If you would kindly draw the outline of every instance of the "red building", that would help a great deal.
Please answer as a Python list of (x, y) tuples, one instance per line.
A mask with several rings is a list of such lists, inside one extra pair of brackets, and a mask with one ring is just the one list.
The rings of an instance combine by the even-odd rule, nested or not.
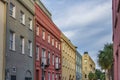
[(114, 56), (114, 80), (120, 80), (120, 0), (114, 0), (111, 2), (113, 2), (112, 6), (114, 7), (112, 7), (113, 11), (113, 42)]
[(35, 80), (61, 80), (61, 48), (60, 44), (61, 44), (60, 40), (60, 36), (61, 32), (53, 22), (51, 19), (51, 14), (49, 12), (40, 1), (41, 0), (37, 0), (35, 4), (35, 29), (36, 31), (35, 36), (36, 38), (35, 42), (36, 48), (35, 53), (36, 57), (35, 66), (36, 69), (35, 74), (36, 77)]

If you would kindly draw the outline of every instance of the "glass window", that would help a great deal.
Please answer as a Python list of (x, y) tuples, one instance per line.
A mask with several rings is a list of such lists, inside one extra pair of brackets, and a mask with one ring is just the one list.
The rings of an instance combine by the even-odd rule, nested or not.
[(48, 53), (49, 65), (50, 63), (50, 56), (51, 56), (49, 51)]
[(29, 18), (29, 29), (32, 30), (33, 24), (33, 22), (31, 18)]
[(25, 15), (23, 11), (20, 11), (20, 22), (23, 24), (25, 24)]
[(43, 29), (42, 34), (42, 39), (45, 40), (45, 31)]
[(9, 47), (11, 50), (15, 50), (15, 33), (10, 31), (10, 35), (9, 42)]
[(30, 41), (28, 41), (28, 46), (29, 56), (33, 57), (32, 56), (32, 42)]
[(20, 45), (21, 47), (21, 51), (23, 55), (25, 50), (24, 47), (25, 49), (25, 44), (24, 37), (21, 36), (20, 38), (21, 40), (20, 39), (21, 43)]
[(37, 44), (36, 49), (36, 60), (39, 60), (39, 46)]
[(54, 46), (54, 39), (52, 39), (52, 46)]
[(52, 73), (52, 80), (54, 80), (54, 73)]
[(9, 12), (10, 16), (15, 17), (15, 4), (14, 6), (11, 2), (10, 4), (10, 7)]
[(54, 66), (54, 53), (52, 56), (52, 63)]
[(50, 35), (48, 33), (48, 43), (50, 43)]
[(50, 78), (50, 72), (48, 72), (48, 80), (52, 80)]
[(39, 26), (37, 24), (36, 29), (36, 35), (40, 36), (39, 35)]
[(42, 62), (43, 64), (47, 64), (46, 61), (46, 51), (43, 47), (42, 50)]

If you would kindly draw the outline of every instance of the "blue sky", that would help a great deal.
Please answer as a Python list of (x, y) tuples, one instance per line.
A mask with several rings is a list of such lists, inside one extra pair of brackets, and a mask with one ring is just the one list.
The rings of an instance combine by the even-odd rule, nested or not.
[(41, 0), (43, 3), (51, 13), (52, 15), (52, 19), (54, 22), (58, 27), (72, 42), (72, 43), (78, 47), (78, 51), (79, 51), (81, 55), (82, 53), (83, 55), (84, 51), (88, 51), (89, 54), (96, 63), (97, 61), (97, 55), (99, 50), (103, 49), (104, 44), (107, 43), (111, 43), (112, 41), (112, 0)]

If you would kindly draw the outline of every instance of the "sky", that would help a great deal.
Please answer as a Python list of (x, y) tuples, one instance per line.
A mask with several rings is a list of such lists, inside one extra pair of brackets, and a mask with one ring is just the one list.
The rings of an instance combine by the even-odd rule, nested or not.
[(78, 47), (77, 49), (82, 56), (84, 52), (87, 51), (91, 57), (95, 62), (97, 65), (96, 67), (99, 68), (97, 63), (97, 56), (99, 52), (98, 51), (104, 48), (104, 44), (108, 43), (112, 43), (112, 0), (41, 0), (42, 2), (50, 12), (52, 15), (52, 19), (53, 21), (57, 26), (71, 41), (74, 45)]

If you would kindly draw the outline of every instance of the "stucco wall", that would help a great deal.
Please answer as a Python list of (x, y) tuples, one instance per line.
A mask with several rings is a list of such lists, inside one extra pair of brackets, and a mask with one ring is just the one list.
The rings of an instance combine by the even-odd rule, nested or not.
[(1, 0), (0, 3), (0, 12), (1, 10), (0, 15), (0, 80), (3, 80), (4, 78), (3, 74), (4, 76), (4, 71), (3, 73), (4, 69), (4, 42), (5, 34), (4, 36), (5, 32), (4, 34), (5, 29), (4, 31), (5, 27), (5, 5)]

